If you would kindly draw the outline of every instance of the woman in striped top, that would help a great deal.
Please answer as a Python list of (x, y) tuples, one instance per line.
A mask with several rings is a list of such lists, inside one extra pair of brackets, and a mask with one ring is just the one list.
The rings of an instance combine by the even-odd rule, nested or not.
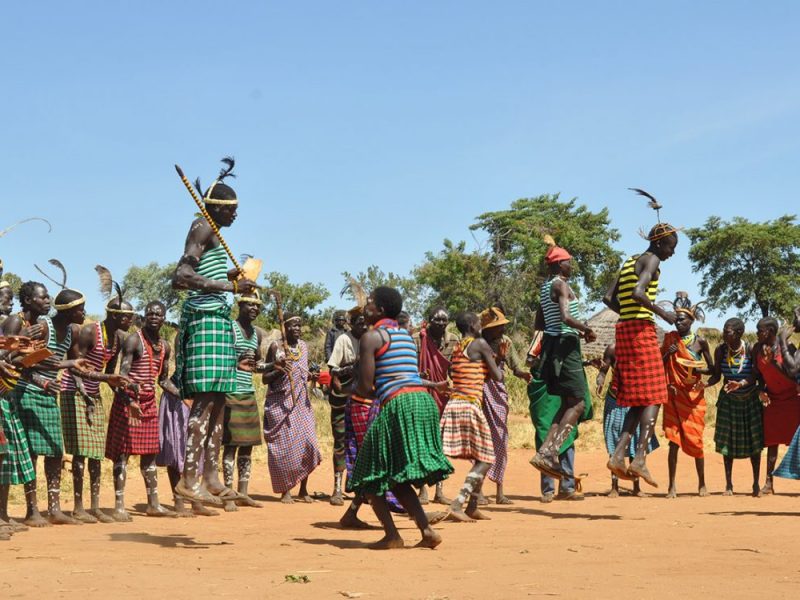
[[(484, 382), (489, 378), (498, 381), (503, 381), (504, 373), (494, 360), (494, 354), (488, 342), (480, 337), (480, 317), (473, 312), (457, 315), (456, 324), (462, 338), (453, 353), (450, 375), (453, 383), (449, 401), (445, 406), (440, 423), (442, 433), (444, 454), (451, 458), (462, 458), (472, 460), (473, 464), (458, 495), (450, 504), (449, 519), (457, 521), (468, 522), (489, 518), (478, 509), (478, 504), (481, 488), (486, 475), (495, 459), (491, 430), (481, 407)], [(466, 512), (462, 507), (468, 501)]]
[[(396, 289), (378, 286), (372, 293), (364, 310), (367, 323), (374, 327), (359, 339), (359, 377), (355, 393), (363, 397), (374, 395), (381, 406), (381, 411), (367, 432), (357, 456), (351, 484), (353, 491), (367, 496), (385, 531), (385, 537), (372, 546), (377, 549), (403, 548), (404, 543), (397, 530), (387, 505), (385, 495), (390, 489), (413, 518), (422, 535), (420, 546), (433, 548), (441, 544), (441, 537), (431, 527), (412, 485), (435, 484), (453, 472), (453, 468), (443, 453), (438, 408), (431, 395), (425, 391), (430, 385), (422, 380), (418, 372), (416, 346), (407, 331), (399, 329), (396, 318), (402, 309), (402, 298)], [(435, 386), (444, 387), (447, 382), (440, 382)]]
[(732, 471), (734, 458), (750, 458), (753, 477), (752, 493), (755, 497), (759, 496), (760, 459), (764, 444), (762, 416), (762, 405), (759, 399), (758, 388), (754, 384), (729, 392), (725, 390), (728, 382), (752, 379), (753, 369), (750, 345), (742, 339), (745, 329), (745, 323), (736, 317), (725, 321), (722, 333), (723, 343), (718, 345), (715, 351), (711, 377), (706, 384), (708, 388), (723, 380), (723, 385), (720, 389), (716, 406), (717, 411), (714, 438), (717, 453), (723, 454), (726, 482), (725, 495), (733, 496)]
[[(632, 408), (627, 414), (617, 448), (606, 466), (621, 479), (631, 480), (640, 477), (650, 485), (658, 486), (646, 467), (646, 453), (650, 440), (654, 433), (660, 405), (667, 402), (666, 375), (653, 315), (657, 315), (669, 324), (674, 324), (676, 316), (655, 303), (660, 271), (660, 264), (674, 255), (678, 240), (677, 229), (666, 223), (660, 223), (653, 227), (646, 238), (650, 242), (646, 252), (629, 258), (623, 265), (615, 281), (603, 299), (605, 304), (620, 315), (616, 328), (616, 359), (617, 405)], [(626, 468), (625, 455), (630, 440), (637, 427), (641, 429), (635, 459)]]
[(570, 436), (585, 412), (585, 400), (588, 387), (583, 366), (580, 341), (581, 335), (590, 343), (596, 339), (596, 335), (588, 325), (578, 320), (577, 298), (568, 283), (572, 270), (571, 254), (553, 243), (545, 257), (550, 277), (541, 287), (540, 304), (536, 319), (536, 329), (544, 332), (541, 356), (541, 376), (547, 387), (548, 393), (561, 398), (561, 406), (555, 417), (544, 441), (531, 461), (532, 465), (543, 473), (558, 479), (570, 478), (574, 475), (561, 470), (560, 450), (566, 440)]
[[(213, 229), (201, 216), (192, 223), (185, 244), (184, 252), (178, 262), (173, 279), (173, 288), (190, 291), (189, 297), (183, 306), (179, 329), (180, 339), (176, 339), (176, 370), (183, 397), (193, 399), (188, 427), (186, 457), (182, 481), (175, 486), (175, 493), (189, 500), (222, 506), (224, 500), (242, 499), (240, 495), (224, 485), (218, 476), (219, 456), (221, 450), (225, 401), (226, 394), (235, 392), (236, 370), (233, 329), (227, 293), (249, 293), (257, 287), (253, 281), (241, 277), (236, 270), (226, 271), (227, 261), (226, 253)], [(235, 191), (223, 181), (232, 175), (234, 160), (226, 157), (226, 166), (202, 197), (208, 213), (219, 229), (230, 226), (237, 217), (238, 201)], [(199, 470), (200, 454), (204, 456), (202, 486)], [(200, 190), (199, 179), (195, 185)]]

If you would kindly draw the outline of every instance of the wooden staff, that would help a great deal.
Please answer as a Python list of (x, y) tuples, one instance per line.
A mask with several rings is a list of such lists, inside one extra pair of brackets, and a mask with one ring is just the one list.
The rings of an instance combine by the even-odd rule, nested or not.
[[(282, 338), (282, 342), (284, 353), (288, 362), (289, 352), (289, 348), (286, 333), (286, 329), (282, 304), (282, 298), (280, 293), (276, 288), (264, 290), (266, 294), (270, 295), (274, 298), (276, 305), (276, 309)], [(289, 380), (290, 392), (292, 400), (292, 409), (297, 401), (296, 393), (292, 377), (291, 376), (291, 368), (286, 373)]]
[(239, 274), (243, 276), (243, 271), (241, 266), (237, 260), (221, 234), (219, 228), (206, 209), (203, 203), (196, 193), (192, 185), (185, 175), (181, 168), (176, 163), (175, 168), (178, 174), (192, 198), (195, 202), (202, 215), (217, 237)]

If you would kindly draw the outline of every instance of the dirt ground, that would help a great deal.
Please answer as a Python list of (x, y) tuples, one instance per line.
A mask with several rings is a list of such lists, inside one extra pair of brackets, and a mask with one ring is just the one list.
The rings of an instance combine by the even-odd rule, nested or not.
[[(800, 590), (800, 564), (796, 559), (800, 520), (800, 482), (777, 479), (778, 496), (753, 499), (744, 493), (750, 489), (749, 461), (737, 461), (733, 470), (737, 496), (724, 498), (722, 460), (715, 454), (708, 457), (707, 476), (711, 497), (696, 497), (693, 461), (682, 455), (679, 466), (679, 498), (666, 501), (661, 487), (653, 498), (604, 498), (609, 485), (602, 451), (578, 454), (577, 470), (589, 472), (584, 502), (539, 503), (538, 477), (528, 464), (530, 450), (512, 450), (506, 486), (515, 505), (487, 508), (493, 520), (474, 524), (446, 523), (438, 527), (445, 541), (437, 550), (410, 549), (380, 553), (363, 548), (381, 533), (342, 531), (335, 524), (342, 511), (324, 502), (284, 506), (269, 492), (268, 475), (260, 468), (251, 486), (256, 496), (266, 501), (264, 508), (197, 519), (153, 519), (142, 516), (144, 491), (136, 469), (129, 476), (129, 497), (136, 510), (133, 523), (49, 528), (18, 533), (9, 542), (0, 542), (0, 593), (4, 597), (83, 597), (117, 596), (274, 598), (287, 595), (298, 598), (408, 598), (431, 599), (557, 597), (620, 597), (666, 598), (679, 594), (683, 597), (768, 598), (796, 597)], [(310, 489), (329, 491), (331, 469), (327, 461), (312, 475)], [(666, 452), (662, 449), (651, 457), (651, 466), (663, 487), (666, 482)], [(416, 542), (417, 533), (408, 519), (398, 520), (409, 546)], [(453, 492), (467, 465), (459, 461), (457, 474), (446, 483), (446, 491)], [(104, 506), (112, 505), (112, 492), (104, 491)], [(307, 583), (287, 582), (287, 576), (309, 579)], [(11, 513), (21, 516), (23, 507), (17, 505)], [(376, 522), (367, 506), (362, 514)], [(161, 480), (162, 490), (168, 490), (165, 474)]]
[[(133, 523), (49, 528), (18, 533), (9, 542), (0, 542), (0, 593), (4, 597), (96, 597), (113, 596), (274, 598), (288, 595), (299, 598), (380, 598), (443, 599), (551, 597), (680, 597), (769, 598), (799, 597), (800, 565), (796, 559), (800, 519), (800, 482), (777, 480), (778, 496), (755, 499), (744, 494), (750, 489), (749, 461), (736, 461), (734, 475), (737, 496), (723, 497), (724, 472), (719, 455), (709, 455), (706, 471), (711, 497), (697, 498), (693, 462), (683, 455), (679, 464), (679, 499), (665, 500), (662, 486), (652, 498), (604, 498), (609, 485), (602, 451), (579, 453), (577, 470), (591, 473), (585, 483), (586, 501), (540, 504), (538, 477), (528, 463), (530, 450), (514, 450), (511, 456), (506, 488), (515, 505), (487, 508), (493, 520), (474, 524), (446, 523), (438, 527), (445, 541), (436, 551), (417, 549), (382, 552), (366, 550), (363, 544), (380, 538), (380, 531), (356, 532), (339, 530), (336, 523), (342, 510), (325, 503), (282, 505), (269, 491), (267, 471), (260, 466), (250, 487), (266, 506), (208, 518), (155, 519), (142, 516), (144, 490), (136, 469), (129, 476), (129, 502), (136, 510)], [(331, 468), (327, 462), (311, 477), (310, 490), (329, 491)], [(663, 487), (666, 483), (666, 452), (662, 449), (651, 457), (651, 467)], [(418, 540), (412, 523), (404, 518), (398, 521), (409, 546)], [(446, 491), (454, 492), (467, 464), (459, 461), (457, 474), (446, 483)], [(112, 490), (104, 490), (103, 506), (112, 505)], [(366, 506), (362, 514), (374, 523), (376, 518)], [(287, 581), (287, 576), (309, 579), (307, 583)], [(11, 514), (19, 517), (25, 511), (17, 504)], [(162, 491), (168, 491), (165, 473), (161, 480)]]

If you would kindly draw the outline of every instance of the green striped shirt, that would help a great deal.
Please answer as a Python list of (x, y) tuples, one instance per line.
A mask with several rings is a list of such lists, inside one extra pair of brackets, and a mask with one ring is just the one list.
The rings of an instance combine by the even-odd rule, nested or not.
[[(248, 338), (241, 326), (237, 321), (233, 321), (234, 339), (234, 348), (236, 353), (237, 361), (241, 359), (243, 355), (249, 352), (255, 353), (258, 348), (258, 336), (254, 328), (252, 337)], [(236, 394), (250, 394), (255, 393), (252, 372), (239, 369), (237, 364), (236, 381)]]
[[(220, 245), (203, 253), (195, 272), (205, 278), (217, 281), (227, 281), (227, 255), (225, 249)], [(199, 290), (190, 290), (185, 305), (193, 309), (207, 311), (219, 309), (227, 305), (227, 297), (225, 292), (203, 292)]]
[[(540, 289), (540, 303), (543, 311), (545, 323), (545, 334), (553, 336), (558, 336), (567, 334), (572, 335), (578, 335), (578, 331), (562, 321), (560, 309), (559, 305), (551, 299), (551, 294), (554, 277), (543, 283)], [(569, 313), (572, 318), (576, 320), (579, 318), (578, 302), (576, 298), (569, 301)]]

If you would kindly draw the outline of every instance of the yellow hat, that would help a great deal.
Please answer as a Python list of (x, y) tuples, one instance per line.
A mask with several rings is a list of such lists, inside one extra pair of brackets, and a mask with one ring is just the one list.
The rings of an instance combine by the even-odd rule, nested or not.
[(480, 313), (481, 325), (483, 329), (504, 325), (510, 322), (499, 308), (495, 307), (490, 307)]

